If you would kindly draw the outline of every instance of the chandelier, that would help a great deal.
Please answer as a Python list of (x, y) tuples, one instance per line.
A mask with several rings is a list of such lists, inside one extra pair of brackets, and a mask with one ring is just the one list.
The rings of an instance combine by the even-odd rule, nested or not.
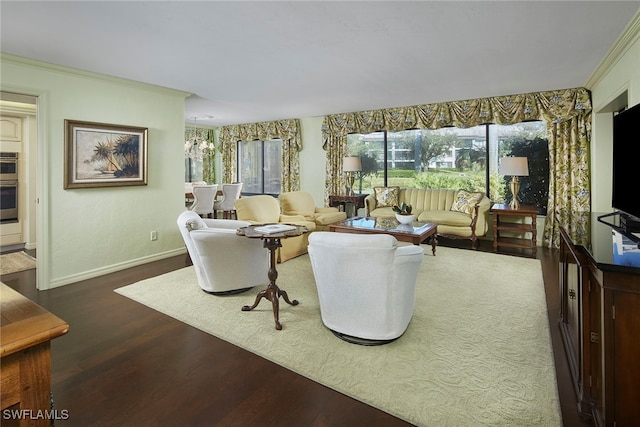
[[(214, 142), (209, 142), (205, 139), (199, 136), (197, 126), (197, 117), (193, 117), (194, 123), (194, 130), (193, 135), (185, 141), (184, 149), (185, 153), (185, 157), (193, 159), (201, 160), (208, 155), (209, 152), (213, 152), (214, 148)], [(207, 118), (211, 118), (214, 116), (207, 116)]]

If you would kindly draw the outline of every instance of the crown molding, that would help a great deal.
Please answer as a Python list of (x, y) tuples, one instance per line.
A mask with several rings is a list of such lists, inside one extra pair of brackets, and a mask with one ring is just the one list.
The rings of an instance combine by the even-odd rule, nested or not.
[(186, 98), (192, 93), (179, 90), (127, 79), (93, 72), (36, 60), (9, 54), (1, 53), (0, 58), (4, 63), (12, 63), (23, 66), (55, 72), (83, 77), (110, 81), (114, 83), (139, 87), (143, 87), (155, 91), (163, 91), (168, 93), (179, 94)]
[(627, 26), (623, 32), (618, 38), (609, 52), (602, 61), (585, 84), (586, 89), (593, 89), (604, 77), (637, 40), (640, 38), (640, 9), (638, 9), (633, 19)]

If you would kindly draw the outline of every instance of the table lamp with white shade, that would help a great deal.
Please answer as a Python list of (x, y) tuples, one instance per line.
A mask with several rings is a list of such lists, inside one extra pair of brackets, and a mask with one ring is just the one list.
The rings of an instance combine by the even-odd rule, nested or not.
[(348, 185), (348, 195), (353, 196), (354, 194), (353, 189), (355, 177), (355, 172), (358, 172), (362, 170), (361, 161), (360, 157), (350, 156), (352, 157), (343, 157), (343, 170), (347, 173)]
[(519, 176), (529, 176), (528, 162), (526, 157), (504, 157), (500, 160), (499, 173), (506, 176), (513, 176), (510, 185), (510, 190), (512, 194), (512, 199), (510, 205), (510, 209), (518, 209), (520, 205), (518, 198), (520, 187)]

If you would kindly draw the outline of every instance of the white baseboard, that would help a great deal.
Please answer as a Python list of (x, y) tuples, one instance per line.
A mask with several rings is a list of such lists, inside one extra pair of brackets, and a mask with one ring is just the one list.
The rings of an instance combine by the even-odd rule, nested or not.
[(97, 277), (130, 268), (156, 261), (187, 253), (186, 248), (182, 248), (169, 251), (127, 261), (102, 267), (101, 268), (82, 272), (77, 274), (61, 277), (51, 281), (47, 289), (55, 288), (58, 287)]

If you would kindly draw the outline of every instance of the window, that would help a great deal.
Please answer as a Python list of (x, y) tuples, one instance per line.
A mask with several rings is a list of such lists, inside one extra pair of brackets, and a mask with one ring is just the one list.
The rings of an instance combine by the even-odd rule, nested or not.
[(238, 160), (237, 158), (238, 181), (243, 183), (243, 194), (261, 194), (278, 195), (281, 191), (282, 151), (282, 139), (274, 139), (266, 141), (258, 140), (238, 142)]
[(185, 156), (185, 182), (194, 182), (203, 180), (203, 159), (192, 158)]
[(495, 203), (504, 203), (511, 199), (508, 187), (511, 178), (498, 175), (498, 163), (500, 158), (506, 156), (528, 157), (529, 176), (520, 178), (521, 186), (520, 196), (522, 204), (533, 204), (540, 208), (542, 214), (546, 214), (549, 170), (548, 147), (545, 122), (536, 121), (509, 125), (486, 124), (470, 128), (447, 127), (435, 130), (417, 129), (394, 132), (381, 131), (368, 134), (352, 134), (347, 136), (347, 155), (362, 157), (362, 170), (354, 188), (357, 192), (371, 193), (374, 186), (397, 186), (404, 187), (465, 189), (485, 192)]

